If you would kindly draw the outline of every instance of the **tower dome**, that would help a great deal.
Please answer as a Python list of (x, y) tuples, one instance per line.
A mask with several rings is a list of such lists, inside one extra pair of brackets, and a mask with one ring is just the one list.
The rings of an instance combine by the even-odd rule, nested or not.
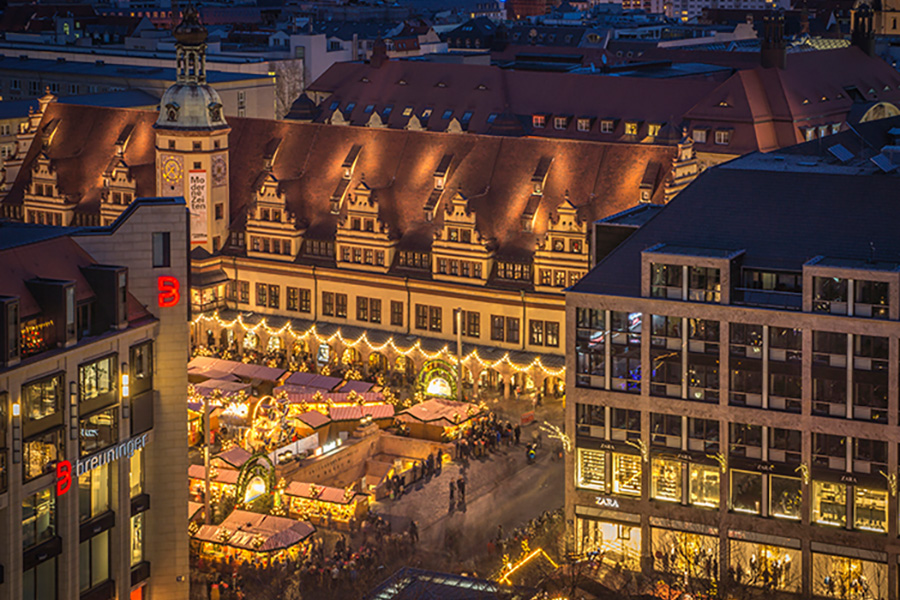
[(221, 100), (216, 90), (207, 84), (205, 58), (207, 31), (200, 22), (198, 12), (192, 4), (184, 10), (182, 20), (173, 32), (176, 42), (176, 83), (168, 88), (161, 99), (156, 127), (160, 128), (182, 130), (207, 130), (227, 128)]

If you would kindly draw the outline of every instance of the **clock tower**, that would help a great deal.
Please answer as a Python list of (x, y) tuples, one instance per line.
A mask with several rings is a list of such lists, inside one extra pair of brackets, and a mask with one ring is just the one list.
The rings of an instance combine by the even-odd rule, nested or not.
[(168, 88), (160, 102), (158, 119), (155, 124), (156, 140), (157, 196), (183, 196), (190, 210), (190, 235), (192, 247), (202, 247), (212, 253), (223, 247), (227, 241), (230, 217), (228, 172), (229, 168), (228, 147), (229, 127), (224, 118), (221, 100), (217, 92), (207, 84), (205, 58), (207, 31), (200, 23), (198, 11), (190, 4), (184, 11), (181, 23), (173, 31), (176, 42), (176, 83)]

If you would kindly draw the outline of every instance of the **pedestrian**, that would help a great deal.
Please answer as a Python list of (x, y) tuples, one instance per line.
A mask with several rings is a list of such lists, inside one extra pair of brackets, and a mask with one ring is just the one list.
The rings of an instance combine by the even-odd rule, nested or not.
[(452, 480), (451, 480), (449, 484), (449, 498), (451, 506), (455, 505), (454, 504), (456, 487), (456, 482)]
[(417, 543), (419, 538), (418, 534), (418, 530), (415, 520), (411, 520), (409, 527), (409, 532), (410, 538), (413, 544)]
[(466, 483), (464, 478), (460, 477), (457, 481), (457, 486), (459, 493), (460, 504), (465, 504), (465, 491)]
[(514, 432), (515, 444), (519, 446), (521, 433), (521, 428), (519, 424), (517, 424), (514, 429)]

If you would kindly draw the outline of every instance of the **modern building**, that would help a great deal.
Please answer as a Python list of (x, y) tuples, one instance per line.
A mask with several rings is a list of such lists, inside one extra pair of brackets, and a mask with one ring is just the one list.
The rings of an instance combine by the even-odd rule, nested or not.
[(188, 298), (187, 211), (183, 199), (136, 199), (109, 227), (70, 228), (0, 222), (0, 482), (0, 597), (26, 600), (187, 598), (189, 583), (187, 529), (187, 445), (184, 400), (186, 386)]
[(575, 445), (566, 462), (566, 517), (574, 552), (601, 552), (604, 559), (699, 595), (746, 586), (804, 597), (897, 598), (900, 507), (897, 500), (900, 349), (900, 249), (896, 234), (900, 118), (863, 124), (856, 130), (769, 154), (756, 153), (706, 171), (673, 200), (630, 234), (621, 215), (597, 227), (598, 244), (619, 245), (567, 293), (567, 432)]

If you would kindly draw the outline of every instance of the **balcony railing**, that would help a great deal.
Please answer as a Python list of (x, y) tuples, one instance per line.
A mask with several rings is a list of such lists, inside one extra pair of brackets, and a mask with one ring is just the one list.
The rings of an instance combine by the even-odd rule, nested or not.
[(802, 294), (798, 293), (748, 288), (735, 288), (732, 298), (732, 303), (753, 306), (757, 306), (774, 307), (789, 310), (794, 310), (798, 311), (802, 310)]

